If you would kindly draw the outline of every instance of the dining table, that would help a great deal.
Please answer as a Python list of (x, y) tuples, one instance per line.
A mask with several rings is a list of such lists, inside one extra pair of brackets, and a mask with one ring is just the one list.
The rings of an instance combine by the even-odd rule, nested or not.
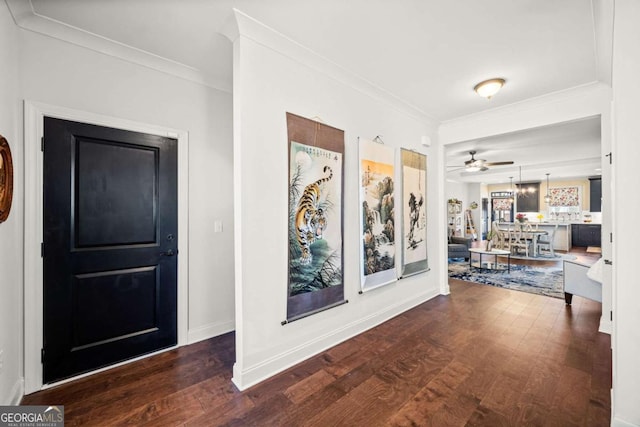
[(518, 227), (523, 227), (522, 231), (524, 235), (527, 240), (531, 240), (533, 252), (532, 257), (539, 257), (540, 253), (538, 247), (538, 243), (540, 236), (548, 235), (548, 231), (544, 230), (538, 230), (537, 224), (517, 223), (500, 223), (498, 230), (505, 233), (509, 236), (516, 231)]

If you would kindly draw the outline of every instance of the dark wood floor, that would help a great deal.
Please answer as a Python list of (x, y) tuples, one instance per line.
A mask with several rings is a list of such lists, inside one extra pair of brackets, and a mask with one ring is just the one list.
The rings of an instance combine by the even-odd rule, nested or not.
[[(165, 353), (61, 386), (26, 396), (22, 404), (64, 404), (67, 426), (131, 425), (244, 426), (387, 426), (608, 426), (610, 417), (611, 359), (609, 335), (597, 333), (601, 308), (599, 303), (575, 296), (571, 308), (561, 300), (451, 279), (451, 295), (438, 297), (241, 393), (230, 383), (234, 354), (234, 337), (232, 333)], [(593, 259), (590, 254), (583, 254), (585, 260)]]

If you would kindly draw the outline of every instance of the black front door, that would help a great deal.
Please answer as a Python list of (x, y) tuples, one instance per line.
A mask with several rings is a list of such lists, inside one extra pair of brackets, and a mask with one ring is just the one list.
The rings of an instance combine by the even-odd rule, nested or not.
[(44, 317), (43, 382), (49, 383), (177, 344), (177, 143), (174, 139), (46, 117), (44, 121)]

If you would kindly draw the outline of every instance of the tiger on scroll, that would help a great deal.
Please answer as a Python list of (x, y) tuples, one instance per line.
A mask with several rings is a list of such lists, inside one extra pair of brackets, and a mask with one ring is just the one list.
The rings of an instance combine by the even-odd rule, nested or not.
[(320, 207), (321, 185), (331, 180), (333, 176), (332, 170), (329, 166), (325, 166), (323, 172), (329, 172), (328, 176), (320, 179), (306, 186), (299, 200), (295, 218), (295, 223), (297, 238), (301, 251), (300, 263), (303, 265), (309, 265), (312, 260), (312, 254), (310, 248), (311, 244), (318, 240), (323, 238), (323, 232), (326, 227), (326, 217), (322, 208)]

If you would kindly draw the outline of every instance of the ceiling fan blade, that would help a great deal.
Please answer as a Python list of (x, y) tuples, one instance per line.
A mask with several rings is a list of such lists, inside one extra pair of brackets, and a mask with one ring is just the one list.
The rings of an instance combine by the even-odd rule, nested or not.
[(447, 166), (447, 168), (456, 168), (454, 169), (447, 170), (447, 173), (465, 169), (465, 167), (453, 166)]
[(485, 163), (485, 166), (493, 166), (506, 165), (510, 165), (515, 163), (512, 161), (503, 161), (501, 162), (491, 162)]

